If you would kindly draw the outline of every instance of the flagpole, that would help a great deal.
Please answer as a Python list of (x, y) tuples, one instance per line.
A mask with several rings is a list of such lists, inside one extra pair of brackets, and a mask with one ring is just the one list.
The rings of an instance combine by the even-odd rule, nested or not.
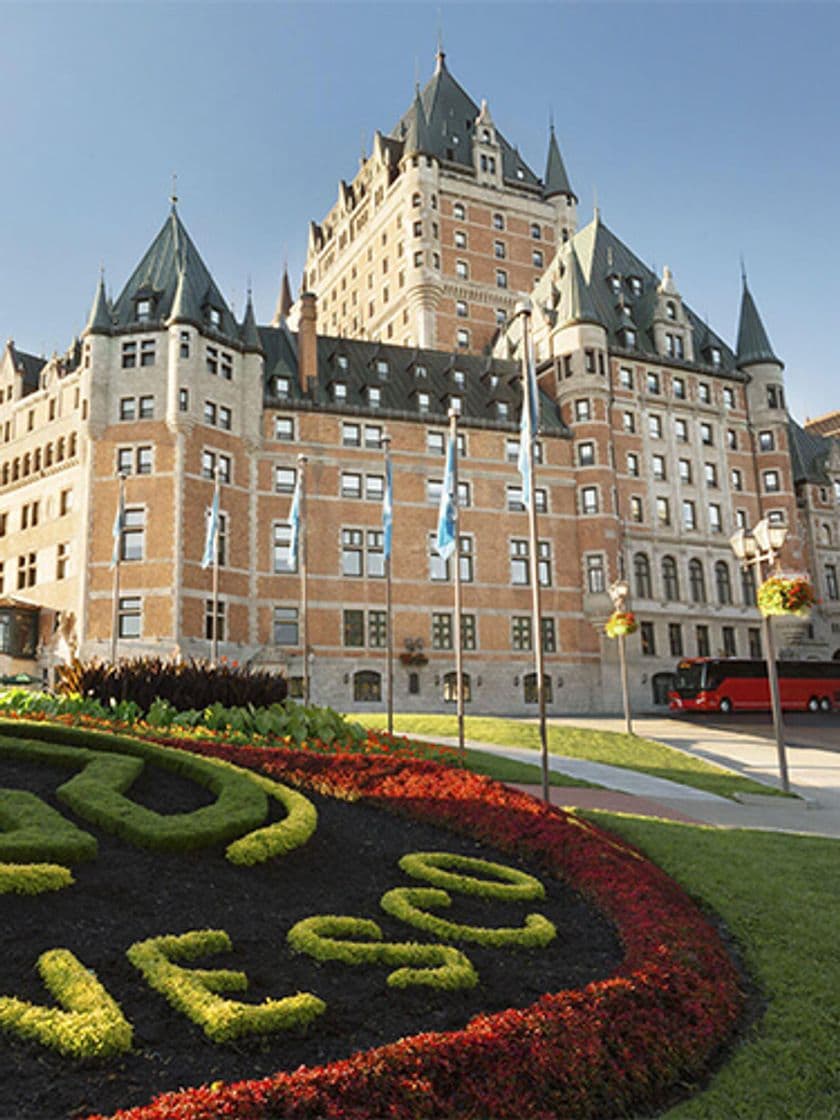
[[(393, 734), (393, 645), (392, 622), (391, 543), (393, 508), (392, 471), (390, 455), (391, 437), (386, 433), (381, 437), (384, 449), (386, 498), (387, 507), (383, 506), (383, 529), (385, 557), (386, 601), (386, 638), (387, 642), (386, 659), (387, 684), (386, 688), (387, 710), (387, 726), (389, 735)], [(387, 515), (388, 520), (386, 525), (385, 519)]]
[(303, 703), (309, 705), (311, 684), (310, 679), (309, 654), (307, 562), (306, 533), (306, 467), (308, 460), (307, 455), (299, 454), (297, 460), (299, 467), (299, 529), (298, 552), (301, 586), (300, 598), (301, 604), (301, 632), (303, 652)]
[(117, 514), (115, 519), (114, 548), (112, 556), (114, 569), (113, 590), (111, 650), (111, 658), (112, 664), (116, 665), (118, 653), (119, 608), (120, 586), (120, 569), (122, 546), (122, 535), (124, 516), (125, 474), (119, 473)]
[(550, 803), (543, 646), (541, 618), (541, 593), (539, 575), (539, 546), (534, 469), (534, 444), (537, 434), (537, 418), (534, 412), (536, 401), (532, 399), (536, 391), (536, 377), (530, 333), (531, 304), (526, 302), (520, 305), (523, 328), (522, 381), (523, 393), (523, 408), (528, 410), (528, 437), (525, 441), (525, 453), (527, 457), (528, 497), (529, 548), (532, 595), (532, 629), (539, 718), (539, 729), (541, 749), (542, 795), (546, 805)]
[[(218, 616), (219, 594), (219, 528), (217, 519), (212, 544), (213, 549), (212, 564), (212, 610), (211, 633), (211, 663), (215, 666), (218, 660)], [(216, 515), (218, 520), (218, 512), (220, 497), (220, 473), (217, 465), (214, 469), (214, 487), (213, 508), (217, 511)]]
[(460, 544), (459, 490), (458, 475), (458, 413), (452, 408), (449, 412), (451, 444), (454, 448), (452, 480), (452, 497), (455, 547), (454, 552), (454, 590), (456, 685), (456, 704), (458, 731), (458, 746), (462, 756), (465, 752), (464, 725), (463, 655), (462, 630), (462, 608), (460, 558), (461, 553)]

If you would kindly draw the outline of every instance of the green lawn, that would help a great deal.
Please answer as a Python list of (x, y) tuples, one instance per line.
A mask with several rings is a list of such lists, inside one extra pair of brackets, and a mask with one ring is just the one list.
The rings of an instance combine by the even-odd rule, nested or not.
[[(549, 751), (553, 754), (597, 762), (639, 771), (731, 798), (735, 793), (774, 794), (779, 791), (656, 742), (624, 733), (555, 726), (549, 726)], [(465, 717), (465, 738), (475, 741), (539, 750), (539, 731), (536, 723), (489, 717)], [(451, 715), (394, 715), (395, 732), (432, 740), (437, 736), (457, 737), (457, 720)], [(387, 725), (386, 717), (377, 713), (364, 716), (365, 723), (378, 729)]]
[(748, 967), (769, 1003), (764, 1015), (705, 1090), (665, 1114), (668, 1120), (830, 1120), (840, 1118), (840, 957), (837, 951), (837, 923), (840, 912), (840, 841), (742, 830), (722, 830), (599, 812), (580, 814), (620, 834), (644, 851), (703, 904), (721, 916), (739, 944)]

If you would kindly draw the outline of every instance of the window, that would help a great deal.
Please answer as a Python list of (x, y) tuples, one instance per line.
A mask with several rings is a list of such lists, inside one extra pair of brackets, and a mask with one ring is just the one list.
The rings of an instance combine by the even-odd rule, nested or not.
[(718, 533), (722, 532), (722, 525), (721, 506), (716, 503), (711, 503), (708, 508), (709, 512), (709, 523), (710, 531), (714, 533)]
[(456, 316), (460, 318), (467, 318), (469, 314), (469, 310), (467, 302), (463, 300), (456, 300), (455, 307)]
[(720, 367), (722, 362), (722, 353), (719, 347), (712, 347), (710, 351), (711, 362), (713, 366)]
[[(507, 485), (506, 489), (507, 501), (507, 509), (510, 511), (521, 512), (526, 509), (523, 499), (522, 487), (513, 485)], [(537, 512), (543, 513), (547, 511), (547, 491), (543, 488), (535, 488), (534, 492), (535, 504)]]
[(136, 473), (139, 475), (152, 473), (152, 458), (153, 452), (151, 447), (140, 447), (136, 449)]
[(465, 349), (469, 348), (470, 342), (470, 338), (469, 331), (464, 328), (459, 328), (456, 333), (456, 344), (459, 349)]
[(699, 559), (694, 558), (689, 561), (689, 584), (691, 601), (695, 603), (706, 603), (706, 598), (705, 579), (702, 563)]
[(181, 330), (179, 336), (179, 353), (181, 359), (188, 359), (190, 356), (190, 333), (186, 330)]
[(384, 476), (380, 475), (365, 475), (365, 496), (366, 500), (381, 501), (384, 495)]
[(641, 650), (643, 656), (656, 656), (655, 633), (654, 624), (651, 622), (642, 622), (640, 626)]
[(733, 657), (737, 656), (735, 629), (731, 626), (723, 626), (722, 631), (723, 653), (725, 657)]
[(824, 577), (826, 594), (826, 598), (830, 600), (836, 600), (840, 599), (840, 590), (838, 587), (838, 581), (837, 566), (834, 564), (826, 564), (824, 570)]
[(724, 407), (728, 410), (733, 410), (736, 406), (735, 392), (733, 388), (729, 386), (725, 386), (723, 389), (723, 397)]
[(732, 468), (730, 476), (732, 489), (736, 491), (743, 491), (743, 475), (741, 470), (737, 468)]
[(496, 285), (498, 288), (505, 289), (508, 287), (508, 276), (506, 271), (502, 269), (497, 269), (495, 275), (496, 281)]
[(764, 489), (766, 493), (776, 493), (780, 491), (780, 476), (778, 471), (774, 470), (767, 470), (762, 473)]
[(230, 456), (205, 449), (202, 453), (202, 478), (214, 480), (217, 469), (220, 482), (229, 483), (231, 479), (231, 470), (232, 462)]
[(587, 441), (578, 444), (578, 466), (589, 466), (594, 464), (595, 460), (595, 446), (593, 442)]
[(664, 526), (670, 525), (670, 510), (668, 497), (656, 497), (656, 518), (659, 525)]
[(466, 220), (466, 214), (465, 207), (461, 202), (456, 202), (453, 206), (453, 217), (457, 220)]
[(129, 508), (124, 510), (123, 526), (120, 545), (120, 560), (125, 561), (142, 561), (144, 556), (145, 524), (145, 510), (141, 508)]
[(293, 442), (295, 437), (294, 426), (294, 420), (290, 417), (275, 417), (275, 439), (286, 442)]
[(275, 468), (275, 484), (274, 488), (276, 493), (286, 493), (290, 494), (294, 492), (296, 484), (297, 472), (295, 468), (284, 467), (277, 465)]
[(217, 422), (219, 427), (224, 430), (230, 431), (232, 427), (232, 414), (231, 409), (223, 405), (219, 405)]
[(694, 500), (683, 500), (682, 505), (682, 518), (684, 530), (693, 530), (697, 528), (696, 517), (696, 509)]
[(727, 429), (727, 447), (731, 450), (738, 450), (738, 441), (737, 432), (733, 429)]
[(457, 277), (461, 279), (469, 279), (469, 267), (467, 262), (463, 260), (457, 260), (455, 269)]
[(126, 596), (119, 598), (118, 609), (118, 634), (120, 638), (126, 639), (139, 638), (141, 634), (142, 603), (140, 596)]
[(660, 394), (661, 388), (660, 377), (658, 373), (652, 371), (648, 371), (646, 379), (646, 383), (647, 391), (652, 394)]
[(213, 600), (206, 600), (205, 605), (205, 639), (211, 642), (214, 638), (218, 641), (225, 641), (226, 604), (222, 601), (217, 601), (215, 615), (213, 608)]
[(342, 575), (352, 577), (359, 577), (363, 575), (364, 546), (364, 539), (363, 530), (358, 529), (342, 528), (341, 533), (341, 567)]
[(642, 499), (638, 496), (631, 496), (630, 501), (630, 520), (635, 523), (643, 523), (643, 504)]
[(678, 377), (674, 377), (672, 380), (672, 388), (674, 399), (684, 400), (686, 397), (686, 384), (684, 378)]
[(640, 469), (640, 462), (638, 454), (633, 452), (628, 452), (626, 457), (627, 467), (627, 473), (632, 477), (639, 477)]
[(669, 647), (670, 655), (674, 657), (683, 657), (683, 645), (682, 628), (679, 623), (670, 623), (668, 627), (669, 643)]
[(384, 531), (368, 529), (366, 533), (366, 573), (369, 578), (384, 578), (385, 572), (384, 539)]
[(651, 599), (652, 592), (650, 562), (646, 553), (636, 553), (633, 559), (633, 563), (635, 582), (635, 591), (638, 598), (643, 599)]
[(701, 440), (702, 444), (708, 446), (712, 446), (714, 441), (713, 436), (713, 430), (710, 424), (703, 422), (700, 426)]
[[(457, 699), (457, 679), (455, 671), (452, 671), (445, 674), (443, 678), (443, 698), (444, 702), (455, 703)], [(465, 703), (470, 702), (471, 698), (471, 680), (470, 675), (466, 673), (462, 673), (462, 694)]]
[[(509, 551), (511, 582), (515, 586), (530, 586), (530, 564), (529, 541), (514, 539), (509, 542)], [(538, 566), (540, 586), (551, 586), (551, 559), (550, 542), (541, 540), (538, 544)]]
[(619, 385), (623, 388), (630, 390), (633, 390), (634, 382), (633, 372), (631, 368), (625, 366), (619, 367)]
[(755, 660), (759, 660), (763, 659), (763, 655), (760, 632), (759, 628), (748, 628), (749, 657)]
[(134, 398), (122, 398), (120, 402), (119, 417), (121, 421), (133, 421), (136, 417), (136, 402)]
[[(73, 489), (65, 489), (60, 492), (59, 507), (59, 515), (63, 516), (67, 514), (72, 510), (73, 500)], [(0, 515), (0, 524), (5, 528), (5, 515)], [(0, 535), (3, 535), (1, 531)]]
[(751, 565), (741, 569), (741, 589), (743, 604), (749, 607), (756, 605), (756, 586), (754, 568)]
[(290, 523), (275, 523), (273, 527), (272, 550), (272, 571), (276, 574), (294, 573), (297, 569), (296, 557), (292, 557), (291, 548), (292, 531)]
[(580, 422), (588, 421), (591, 417), (591, 408), (589, 399), (579, 399), (574, 402), (574, 415), (575, 421)]
[(368, 646), (371, 648), (385, 648), (387, 645), (387, 619), (386, 612), (381, 610), (370, 610), (368, 613)]
[(663, 590), (665, 600), (671, 602), (678, 601), (680, 597), (678, 570), (676, 560), (671, 555), (663, 557), (661, 567)]
[(140, 365), (144, 367), (155, 364), (155, 341), (151, 339), (147, 340), (142, 340), (140, 346)]
[(371, 408), (376, 408), (380, 407), (381, 401), (381, 389), (377, 386), (367, 386), (367, 402)]
[(714, 569), (715, 581), (717, 600), (720, 605), (728, 605), (732, 603), (732, 594), (730, 572), (728, 564), (724, 561), (716, 561)]
[(689, 437), (688, 432), (688, 424), (686, 420), (679, 418), (674, 420), (675, 430), (675, 436), (678, 442), (688, 442)]
[(679, 480), (689, 485), (692, 481), (692, 469), (691, 462), (686, 459), (680, 459), (678, 463)]
[(340, 490), (341, 497), (359, 499), (362, 497), (362, 475), (354, 472), (342, 472)]
[(68, 568), (69, 552), (69, 543), (62, 542), (57, 544), (56, 561), (56, 580), (61, 580), (66, 577)]
[(758, 439), (759, 451), (763, 452), (772, 451), (775, 449), (775, 445), (774, 432), (765, 430), (759, 432)]
[(355, 702), (382, 702), (381, 674), (371, 670), (360, 670), (353, 674), (353, 697)]
[(135, 368), (137, 364), (137, 345), (136, 341), (128, 341), (122, 343), (121, 360), (121, 364), (123, 369)]
[(592, 373), (596, 373), (596, 368), (595, 351), (590, 348), (586, 348), (584, 352), (585, 366), (586, 372)]
[(780, 386), (770, 385), (767, 388), (767, 397), (768, 407), (772, 409), (780, 408), (784, 408), (784, 395), (783, 390)]
[(598, 487), (590, 486), (580, 488), (580, 509), (583, 514), (594, 514), (598, 513), (599, 504), (598, 501)]
[(657, 454), (652, 456), (653, 477), (656, 481), (661, 481), (666, 479), (666, 464), (664, 456)]
[(273, 641), (275, 645), (294, 646), (299, 645), (298, 608), (294, 607), (275, 606), (273, 620)]
[(189, 390), (186, 388), (180, 388), (178, 397), (179, 405), (179, 411), (184, 412), (188, 411), (189, 407)]
[(622, 425), (624, 433), (635, 433), (635, 415), (631, 412), (624, 412), (622, 416)]
[(514, 616), (511, 621), (511, 649), (518, 652), (525, 651), (530, 651), (532, 647), (532, 629), (530, 616)]
[(35, 586), (37, 579), (37, 555), (34, 551), (18, 556), (17, 587), (19, 590), (27, 587)]
[(594, 555), (587, 555), (585, 560), (586, 572), (586, 582), (587, 590), (591, 593), (603, 593), (606, 589), (606, 581), (605, 574), (604, 557), (599, 554)]
[(702, 657), (708, 657), (710, 654), (710, 648), (709, 629), (707, 625), (702, 624), (695, 627), (697, 651), (697, 656)]
[(653, 414), (648, 417), (649, 434), (652, 439), (660, 439), (662, 436), (662, 420), (660, 416)]
[(364, 625), (364, 611), (357, 609), (343, 610), (343, 645), (350, 648), (363, 647), (365, 634)]

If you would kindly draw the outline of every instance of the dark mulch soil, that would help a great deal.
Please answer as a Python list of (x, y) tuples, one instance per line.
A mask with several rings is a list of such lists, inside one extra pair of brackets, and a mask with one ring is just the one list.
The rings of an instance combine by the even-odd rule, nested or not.
[[(319, 829), (307, 845), (268, 866), (238, 869), (223, 859), (223, 848), (183, 855), (155, 854), (133, 849), (79, 821), (100, 840), (99, 860), (75, 868), (76, 885), (60, 892), (30, 898), (6, 895), (0, 898), (0, 991), (43, 1004), (51, 1002), (34, 969), (38, 955), (49, 948), (67, 947), (98, 976), (135, 1028), (135, 1051), (124, 1058), (76, 1064), (34, 1044), (0, 1035), (0, 1119), (5, 1120), (56, 1120), (143, 1103), (160, 1092), (217, 1080), (232, 1081), (329, 1061), (422, 1031), (460, 1029), (477, 1013), (528, 1005), (545, 992), (574, 988), (610, 973), (621, 959), (621, 948), (610, 924), (563, 884), (535, 871), (548, 889), (542, 903), (489, 903), (455, 897), (447, 917), (472, 924), (508, 926), (521, 923), (528, 912), (539, 911), (556, 923), (558, 939), (544, 950), (491, 950), (461, 944), (480, 974), (480, 985), (472, 992), (436, 993), (420, 988), (400, 992), (386, 987), (387, 968), (317, 963), (289, 952), (284, 935), (295, 921), (314, 914), (342, 914), (375, 918), (387, 940), (435, 940), (386, 916), (377, 901), (388, 888), (412, 883), (396, 865), (402, 853), (430, 849), (452, 851), (516, 865), (510, 856), (461, 837), (366, 806), (312, 796), (319, 813)], [(308, 990), (326, 1001), (328, 1010), (306, 1031), (220, 1046), (210, 1043), (199, 1029), (146, 986), (124, 956), (129, 944), (144, 937), (203, 928), (224, 928), (233, 939), (234, 953), (200, 961), (200, 966), (238, 968), (248, 973), (250, 1001)], [(187, 812), (210, 800), (205, 791), (181, 778), (148, 767), (130, 793), (138, 802), (162, 812)], [(52, 792), (68, 776), (53, 768), (0, 760), (0, 787), (29, 789), (66, 814)]]

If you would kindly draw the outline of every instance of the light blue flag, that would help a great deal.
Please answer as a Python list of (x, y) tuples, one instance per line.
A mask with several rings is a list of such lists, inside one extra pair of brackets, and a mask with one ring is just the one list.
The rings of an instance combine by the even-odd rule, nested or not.
[(385, 489), (383, 497), (382, 520), (384, 539), (384, 555), (386, 559), (391, 556), (393, 509), (392, 466), (389, 458), (386, 465)]
[(301, 518), (300, 513), (301, 499), (302, 471), (298, 470), (289, 518), (291, 532), (289, 550), (289, 565), (292, 570), (297, 567)]
[(219, 522), (219, 490), (218, 485), (215, 490), (207, 525), (205, 544), (201, 567), (206, 570), (213, 563), (216, 556)]
[(535, 365), (533, 357), (533, 351), (529, 344), (526, 356), (526, 369), (523, 381), (523, 397), (520, 428), (520, 445), (517, 466), (522, 479), (522, 499), (525, 506), (529, 506), (531, 491), (531, 465), (533, 458), (533, 451), (539, 423), (539, 404)]
[(456, 541), (455, 523), (456, 517), (455, 490), (454, 486), (456, 461), (456, 442), (454, 436), (450, 434), (448, 445), (445, 475), (441, 491), (436, 541), (435, 546), (438, 553), (444, 560), (448, 560), (455, 549)]
[(125, 512), (124, 493), (121, 485), (117, 509), (112, 529), (113, 545), (111, 564), (111, 569), (120, 563), (121, 542), (125, 519)]

